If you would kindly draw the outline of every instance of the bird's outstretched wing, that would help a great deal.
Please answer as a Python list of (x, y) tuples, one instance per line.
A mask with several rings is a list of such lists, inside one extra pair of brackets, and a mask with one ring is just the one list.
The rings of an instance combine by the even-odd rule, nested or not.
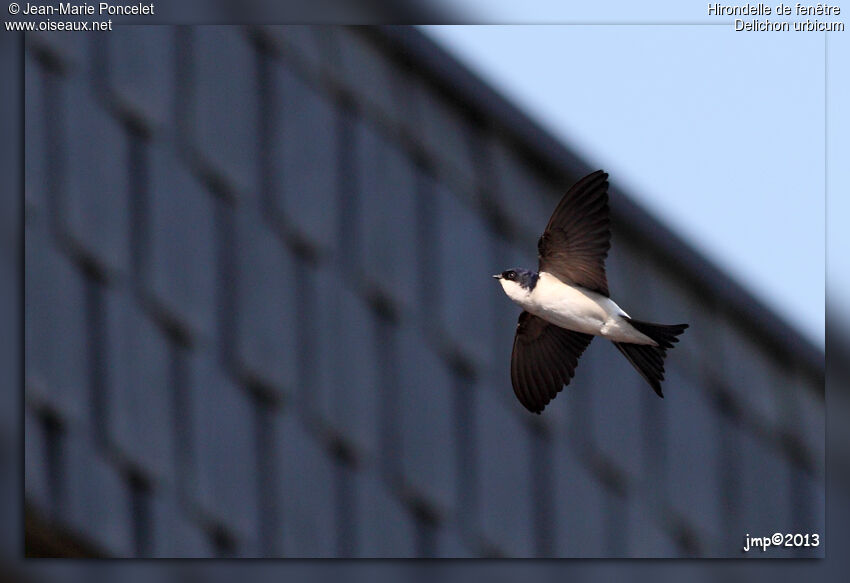
[(577, 182), (566, 194), (555, 209), (543, 234), (538, 241), (539, 270), (551, 273), (567, 283), (580, 286), (607, 296), (609, 295), (604, 263), (610, 246), (610, 235), (608, 205), (608, 175), (600, 170), (586, 176)]
[(519, 317), (511, 358), (511, 378), (515, 394), (521, 403), (530, 411), (540, 413), (545, 407), (572, 378), (580, 356), (592, 340), (593, 336), (560, 328), (523, 310)]

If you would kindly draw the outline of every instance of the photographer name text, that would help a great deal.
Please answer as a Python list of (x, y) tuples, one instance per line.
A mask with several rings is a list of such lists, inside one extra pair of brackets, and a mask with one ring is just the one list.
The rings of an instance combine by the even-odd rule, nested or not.
[(81, 16), (108, 15), (112, 16), (123, 15), (155, 15), (155, 7), (153, 3), (128, 5), (112, 4), (105, 2), (101, 2), (97, 4), (86, 4), (61, 3), (54, 5), (23, 4), (20, 9), (20, 14), (24, 15), (41, 16), (59, 15), (64, 16)]

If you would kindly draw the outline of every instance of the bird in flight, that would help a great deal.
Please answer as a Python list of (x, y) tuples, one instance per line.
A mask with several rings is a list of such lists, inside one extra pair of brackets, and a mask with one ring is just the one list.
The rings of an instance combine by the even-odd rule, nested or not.
[(523, 308), (518, 321), (511, 357), (511, 378), (514, 391), (520, 402), (530, 411), (539, 414), (572, 378), (580, 356), (595, 336), (610, 340), (650, 385), (659, 397), (663, 397), (661, 382), (664, 377), (664, 358), (688, 324), (664, 325), (634, 320), (610, 298), (604, 264), (610, 247), (610, 235), (608, 205), (608, 175), (600, 170), (583, 177), (567, 192), (554, 211), (538, 244), (538, 271), (511, 269), (495, 275), (507, 296)]

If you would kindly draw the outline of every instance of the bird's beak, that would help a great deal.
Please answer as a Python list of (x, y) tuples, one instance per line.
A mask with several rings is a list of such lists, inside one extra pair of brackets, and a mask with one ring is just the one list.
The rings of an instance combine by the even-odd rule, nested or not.
[(492, 276), (493, 278), (500, 279), (501, 277), (500, 273)]

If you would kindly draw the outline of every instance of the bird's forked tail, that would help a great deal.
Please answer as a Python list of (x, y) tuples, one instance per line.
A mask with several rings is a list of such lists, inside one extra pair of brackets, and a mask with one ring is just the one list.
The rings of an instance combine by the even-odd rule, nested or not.
[(661, 382), (664, 378), (664, 361), (667, 349), (672, 348), (674, 343), (678, 342), (678, 336), (687, 328), (689, 324), (664, 325), (644, 322), (625, 317), (628, 323), (640, 332), (656, 342), (658, 346), (617, 342), (612, 342), (651, 386), (659, 397), (663, 397)]

